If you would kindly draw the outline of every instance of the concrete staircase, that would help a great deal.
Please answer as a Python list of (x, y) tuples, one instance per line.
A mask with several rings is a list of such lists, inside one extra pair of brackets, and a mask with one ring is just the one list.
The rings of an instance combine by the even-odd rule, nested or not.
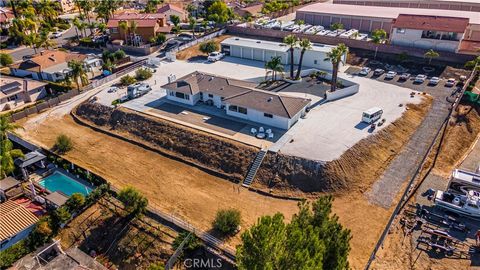
[(251, 165), (242, 185), (242, 186), (247, 187), (249, 187), (252, 183), (253, 182), (257, 172), (262, 163), (265, 156), (267, 152), (267, 150), (263, 149), (261, 149), (257, 154)]

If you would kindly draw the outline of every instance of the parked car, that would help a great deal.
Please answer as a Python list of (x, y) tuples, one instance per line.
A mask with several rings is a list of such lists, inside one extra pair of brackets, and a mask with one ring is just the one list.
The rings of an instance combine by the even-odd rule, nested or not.
[(385, 70), (381, 69), (375, 69), (374, 72), (374, 76), (379, 76), (383, 74), (384, 72), (385, 74)]
[(113, 93), (118, 91), (120, 89), (117, 87), (113, 86), (111, 87), (106, 91), (109, 93)]
[(438, 77), (432, 77), (429, 81), (429, 83), (427, 84), (432, 85), (436, 85), (440, 82), (440, 78)]
[(190, 41), (194, 40), (194, 39), (193, 35), (184, 33), (180, 34), (177, 37), (178, 40), (183, 41), (188, 41), (186, 42)]
[(53, 32), (51, 35), (52, 38), (60, 38), (62, 36), (62, 32), (60, 32), (56, 31), (58, 32)]
[(411, 75), (410, 73), (402, 73), (399, 78), (400, 80), (405, 81), (409, 79)]
[(366, 76), (370, 73), (371, 69), (368, 67), (363, 67), (359, 73), (361, 75)]
[(388, 71), (385, 76), (385, 79), (393, 79), (397, 74), (397, 72), (393, 71)]
[(414, 83), (418, 83), (420, 84), (424, 82), (427, 78), (427, 76), (422, 74), (418, 74), (415, 78)]
[(449, 87), (453, 87), (456, 83), (456, 80), (454, 78), (450, 78), (446, 81), (445, 86)]
[(208, 57), (208, 61), (213, 62), (215, 62), (222, 59), (224, 56), (224, 54), (220, 52), (214, 52), (210, 53)]

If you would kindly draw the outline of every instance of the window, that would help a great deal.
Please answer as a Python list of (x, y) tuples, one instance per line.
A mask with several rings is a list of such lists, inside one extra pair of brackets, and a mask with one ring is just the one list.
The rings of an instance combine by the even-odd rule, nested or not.
[(13, 101), (17, 99), (19, 97), (16, 95), (14, 95), (7, 98), (8, 101)]
[(186, 100), (190, 100), (190, 98), (188, 97), (191, 97), (187, 94), (185, 94), (185, 98)]
[(213, 94), (208, 94), (209, 99), (210, 98), (213, 98)]
[(405, 29), (401, 28), (397, 28), (396, 31), (397, 33), (401, 34), (405, 34)]
[(238, 107), (233, 105), (230, 105), (229, 108), (230, 112), (231, 111), (237, 112), (238, 111)]
[(111, 32), (114, 33), (118, 33), (118, 28), (114, 27), (112, 29), (111, 27)]
[(243, 114), (247, 114), (247, 109), (242, 107), (238, 107), (238, 112)]
[(175, 96), (175, 92), (174, 91), (170, 91), (169, 94), (171, 96)]
[(314, 64), (317, 65), (318, 63), (318, 61), (316, 60), (314, 60)]
[(175, 92), (175, 95), (177, 98), (186, 99), (185, 96), (186, 95), (180, 92)]
[(273, 115), (272, 114), (264, 113), (264, 117), (271, 118), (273, 118)]

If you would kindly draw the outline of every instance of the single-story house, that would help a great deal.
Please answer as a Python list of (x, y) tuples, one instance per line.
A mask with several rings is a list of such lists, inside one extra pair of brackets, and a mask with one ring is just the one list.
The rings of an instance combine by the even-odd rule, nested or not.
[(188, 13), (182, 8), (174, 4), (172, 4), (168, 3), (164, 5), (157, 10), (157, 13), (161, 14), (165, 14), (165, 16), (169, 22), (171, 14), (172, 15), (175, 15), (179, 17), (181, 21), (187, 21), (188, 17)]
[(199, 102), (217, 107), (224, 110), (227, 115), (246, 120), (259, 123), (278, 128), (287, 130), (295, 124), (300, 118), (306, 114), (306, 110), (312, 100), (271, 92), (265, 91), (253, 88), (254, 84), (247, 82), (200, 72), (194, 72), (161, 87), (167, 90), (167, 99), (189, 105), (194, 106)]
[(37, 217), (25, 207), (13, 201), (7, 201), (0, 204), (0, 251), (1, 251), (9, 247), (28, 236), (33, 229), (35, 225), (38, 221)]
[[(290, 54), (288, 46), (280, 42), (276, 42), (253, 39), (234, 37), (230, 37), (221, 42), (221, 48), (222, 52), (228, 55), (245, 59), (258, 60), (258, 61), (267, 62), (273, 57), (277, 56), (281, 57), (282, 63), (286, 65), (290, 65)], [(332, 72), (332, 64), (328, 61), (324, 61), (328, 54), (335, 46), (313, 43), (310, 49), (305, 52), (302, 64), (302, 67), (313, 68)], [(301, 49), (296, 48), (294, 52), (294, 64), (298, 66), (300, 57)], [(346, 53), (344, 56), (344, 60), (346, 60)]]
[[(150, 38), (155, 36), (160, 33), (171, 33), (172, 26), (167, 23), (167, 19), (165, 14), (138, 13), (132, 12), (126, 12), (121, 14), (112, 16), (108, 22), (107, 25), (110, 34), (111, 40), (132, 40), (136, 39), (136, 42), (147, 42)], [(133, 21), (137, 23), (137, 27), (134, 34), (129, 28)], [(126, 22), (128, 27), (125, 30), (120, 27), (120, 22)]]
[(242, 17), (248, 17), (246, 16), (255, 17), (253, 18), (259, 17), (262, 15), (263, 3), (258, 3), (254, 4), (243, 7), (236, 6), (233, 11), (237, 14)]
[(47, 93), (45, 87), (48, 84), (33, 80), (18, 78), (7, 76), (0, 76), (0, 111), (4, 111), (14, 109), (29, 103), (37, 101), (45, 97)]
[(11, 65), (10, 68), (11, 74), (18, 77), (28, 77), (37, 80), (45, 80), (54, 82), (63, 80), (71, 73), (71, 69), (68, 66), (68, 62), (75, 60), (83, 63), (87, 76), (91, 77), (91, 73), (87, 71), (92, 71), (93, 68), (101, 66), (102, 63), (100, 58), (91, 57), (84, 54), (75, 53), (58, 50), (46, 50), (29, 59), (17, 64)]

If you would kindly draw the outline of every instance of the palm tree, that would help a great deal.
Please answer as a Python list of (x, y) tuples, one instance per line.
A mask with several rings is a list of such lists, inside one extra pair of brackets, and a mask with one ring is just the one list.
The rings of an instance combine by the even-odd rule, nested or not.
[(0, 118), (0, 166), (0, 177), (3, 178), (14, 170), (15, 166), (14, 165), (14, 158), (20, 157), (24, 156), (20, 149), (13, 149), (13, 145), (6, 135), (10, 132), (12, 132), (21, 126), (11, 123), (10, 118), (3, 114)]
[(121, 21), (118, 25), (120, 29), (121, 29), (124, 34), (125, 40), (125, 45), (127, 45), (127, 34), (129, 26), (127, 22), (125, 21)]
[(290, 78), (293, 78), (294, 74), (294, 50), (297, 45), (298, 41), (297, 37), (294, 35), (288, 35), (283, 39), (283, 43), (289, 46), (290, 56)]
[(95, 22), (92, 22), (87, 24), (89, 29), (90, 29), (90, 36), (93, 36), (94, 34), (94, 30), (97, 25)]
[(195, 38), (195, 31), (196, 23), (197, 23), (195, 18), (191, 17), (189, 19), (189, 25), (192, 31), (193, 38)]
[(306, 51), (307, 50), (312, 48), (312, 44), (309, 39), (305, 38), (299, 42), (300, 49), (301, 47), (301, 52), (299, 62), (297, 73), (295, 79), (296, 80), (300, 79), (300, 75), (302, 67), (303, 58)]
[(77, 18), (79, 17), (75, 17), (73, 21), (73, 24), (75, 27), (77, 42), (79, 39), (79, 33), (81, 26), (82, 22)]
[(80, 90), (79, 78), (81, 81), (83, 86), (84, 84), (84, 79), (86, 75), (85, 71), (83, 67), (83, 63), (80, 62), (75, 60), (71, 60), (73, 61), (68, 62), (68, 66), (71, 70), (71, 75), (74, 79), (77, 86), (77, 89)]
[(378, 44), (381, 44), (386, 39), (387, 35), (386, 31), (383, 29), (377, 29), (372, 32), (372, 39), (371, 41), (376, 44), (375, 50), (374, 59), (376, 59), (378, 48)]
[(138, 25), (136, 21), (131, 21), (130, 24), (130, 29), (132, 33), (133, 37), (132, 45), (135, 46), (136, 46), (136, 35), (137, 25)]
[(274, 56), (276, 57), (272, 57), (271, 60), (266, 63), (265, 68), (267, 71), (267, 78), (269, 71), (267, 70), (271, 70), (272, 74), (272, 81), (275, 81), (276, 79), (277, 72), (283, 72), (284, 68), (282, 61), (280, 56)]
[(424, 55), (425, 57), (429, 59), (428, 65), (429, 64), (430, 65), (433, 58), (436, 58), (440, 56), (440, 54), (432, 49), (429, 49)]
[(98, 23), (97, 27), (99, 31), (103, 34), (105, 34), (106, 28), (107, 30), (107, 25), (105, 23), (101, 22), (102, 23)]
[(47, 21), (52, 22), (58, 15), (57, 8), (58, 10), (58, 2), (54, 2), (50, 0), (41, 0), (37, 2), (36, 7), (37, 14), (39, 15)]
[(327, 57), (323, 60), (326, 61), (330, 61), (332, 64), (332, 71), (331, 88), (331, 92), (335, 92), (337, 85), (337, 81), (339, 65), (340, 63), (344, 63), (344, 55), (348, 52), (348, 48), (345, 44), (341, 43), (334, 48), (329, 52), (327, 53)]

